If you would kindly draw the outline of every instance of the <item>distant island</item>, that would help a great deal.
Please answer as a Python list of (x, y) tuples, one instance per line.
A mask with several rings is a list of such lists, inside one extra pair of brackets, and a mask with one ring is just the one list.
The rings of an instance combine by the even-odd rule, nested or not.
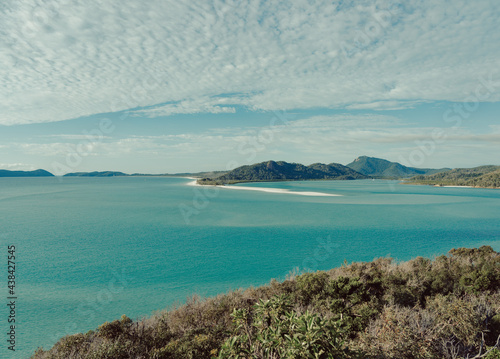
[(63, 176), (66, 177), (106, 177), (125, 176), (129, 176), (129, 175), (122, 172), (110, 171), (104, 171), (98, 172), (100, 171), (96, 171), (92, 172), (80, 172), (68, 173)]
[[(396, 162), (374, 157), (360, 156), (347, 165), (332, 163), (327, 164), (319, 163), (308, 165), (271, 160), (254, 164), (241, 166), (229, 171), (208, 171), (192, 173), (152, 174), (137, 173), (129, 174), (123, 172), (115, 171), (74, 172), (65, 174), (64, 177), (119, 177), (130, 176), (153, 177), (195, 177), (199, 185), (224, 185), (249, 182), (299, 181), (312, 180), (348, 180), (371, 179), (385, 179), (402, 180), (407, 184), (419, 184), (439, 186), (465, 186), (483, 188), (500, 188), (500, 166), (489, 165), (470, 168), (443, 168), (437, 169), (409, 167)], [(42, 177), (55, 176), (42, 168), (35, 171), (18, 171), (0, 170), (0, 177)]]
[(210, 178), (202, 178), (198, 180), (198, 184), (207, 185), (218, 185), (231, 184), (245, 182), (272, 181), (323, 180), (344, 180), (365, 179), (370, 178), (348, 167), (336, 163), (326, 164), (317, 163), (307, 166), (296, 163), (290, 163), (282, 161), (268, 161), (250, 165), (242, 166), (216, 177)]
[(500, 166), (494, 166), (491, 165), (487, 166), (481, 166), (473, 168), (460, 168), (451, 170), (444, 172), (427, 175), (419, 175), (411, 178), (405, 183), (418, 184), (423, 184), (441, 186), (466, 186), (486, 188), (500, 188)]
[(63, 175), (63, 177), (114, 177), (118, 176), (141, 177), (198, 177), (217, 176), (226, 173), (226, 171), (211, 171), (207, 172), (187, 173), (176, 173), (170, 174), (166, 173), (162, 174), (153, 174), (137, 173), (129, 174), (117, 171), (95, 171), (91, 172), (74, 172)]
[(331, 270), (292, 274), (284, 281), (273, 281), (265, 286), (234, 291), (205, 299), (191, 297), (185, 305), (134, 321), (125, 315), (118, 320), (104, 323), (94, 330), (61, 338), (51, 349), (38, 349), (31, 359), (62, 358), (169, 358), (175, 359), (289, 358), (332, 358), (343, 359), (366, 358), (481, 358), (492, 359), (500, 357), (500, 254), (487, 245), (479, 248), (457, 248), (432, 260), (420, 257), (399, 264), (389, 258), (378, 258), (371, 262), (354, 262)]
[(376, 179), (391, 179), (402, 180), (408, 184), (424, 184), (440, 186), (468, 186), (482, 188), (500, 188), (500, 166), (483, 166), (472, 168), (461, 168), (457, 169), (443, 168), (437, 169), (408, 167), (396, 162), (391, 162), (380, 158), (361, 156), (345, 166), (337, 163), (324, 164), (316, 163), (308, 166), (301, 164), (282, 161), (268, 161), (239, 167), (227, 172), (218, 172), (215, 176), (198, 178), (197, 183), (201, 185), (223, 185), (247, 182), (262, 182), (312, 180), (339, 180)]
[(356, 171), (373, 178), (390, 179), (400, 179), (418, 175), (431, 174), (448, 171), (451, 169), (449, 168), (434, 169), (424, 168), (408, 167), (396, 162), (391, 162), (387, 160), (373, 157), (364, 156), (360, 156), (346, 166)]
[(365, 156), (361, 156), (345, 166), (337, 163), (324, 164), (320, 163), (315, 163), (308, 166), (296, 163), (290, 163), (283, 161), (268, 161), (246, 166), (242, 166), (228, 172), (212, 177), (205, 177), (198, 180), (198, 184), (205, 185), (217, 185), (232, 184), (244, 182), (275, 181), (320, 180), (351, 180), (375, 178), (380, 179), (402, 179), (421, 174), (431, 174), (449, 171), (449, 168), (435, 169), (407, 167), (396, 162), (392, 162), (378, 158)]
[(19, 171), (1, 170), (0, 168), (0, 177), (51, 177), (55, 176), (51, 173), (42, 169), (40, 169), (32, 171)]

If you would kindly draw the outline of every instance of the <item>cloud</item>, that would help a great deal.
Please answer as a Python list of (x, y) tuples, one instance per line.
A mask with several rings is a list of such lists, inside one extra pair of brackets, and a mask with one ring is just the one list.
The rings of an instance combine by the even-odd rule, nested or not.
[[(133, 109), (146, 117), (183, 113), (232, 111), (235, 105), (261, 110), (307, 108), (370, 107), (386, 105), (395, 108), (416, 102), (437, 100), (460, 101), (474, 93), (483, 80), (491, 83), (483, 101), (500, 101), (499, 81), (500, 33), (497, 29), (500, 7), (499, 1), (426, 1), (401, 4), (392, 0), (346, 1), (338, 4), (327, 1), (262, 2), (243, 0), (181, 2), (172, 0), (132, 1), (65, 0), (45, 2), (43, 8), (37, 0), (27, 0), (20, 2), (4, 2), (0, 11), (0, 124), (9, 125), (57, 121), (95, 114)], [(225, 96), (229, 93), (239, 93), (243, 96)]]
[(235, 107), (224, 106), (227, 101), (227, 98), (218, 98), (214, 99), (203, 97), (202, 98), (185, 100), (169, 104), (158, 105), (151, 108), (132, 111), (129, 113), (136, 117), (151, 117), (168, 116), (174, 114), (183, 114), (206, 113), (218, 114), (219, 113), (235, 113), (236, 111)]
[(67, 142), (55, 142), (53, 143), (13, 143), (9, 146), (12, 148), (20, 151), (25, 154), (33, 156), (64, 156), (70, 153), (76, 153), (76, 147), (73, 143)]
[[(25, 143), (11, 143), (6, 147), (26, 155), (59, 158), (64, 158), (68, 156), (78, 156), (83, 158), (90, 157), (104, 157), (108, 158), (125, 157), (141, 155), (154, 156), (163, 156), (200, 153), (200, 151), (218, 153), (230, 150), (233, 146), (233, 141), (228, 137), (221, 135), (208, 133), (198, 134), (188, 134), (152, 136), (133, 136), (117, 139), (94, 141), (74, 142), (72, 138), (68, 138), (66, 142), (42, 143), (37, 142)], [(213, 146), (218, 143), (220, 146)]]
[[(11, 162), (39, 163), (38, 167), (54, 170), (54, 161), (68, 167), (67, 171), (116, 169), (127, 172), (188, 172), (230, 168), (271, 159), (303, 163), (324, 162), (350, 163), (356, 156), (365, 155), (379, 157), (414, 165), (408, 158), (415, 150), (432, 148), (432, 154), (426, 157), (421, 167), (470, 166), (486, 163), (495, 163), (499, 160), (494, 156), (500, 149), (500, 131), (493, 125), (494, 130), (486, 133), (471, 128), (441, 127), (411, 123), (396, 116), (377, 114), (355, 114), (349, 113), (298, 118), (287, 122), (269, 122), (269, 126), (254, 126), (251, 122), (237, 127), (209, 127), (204, 130), (187, 128), (181, 133), (155, 132), (158, 134), (135, 135), (122, 133), (120, 137), (106, 138), (94, 141), (78, 138), (74, 135), (57, 136), (57, 142), (47, 143), (47, 136), (34, 136), (27, 142), (5, 142), (1, 151), (17, 155)], [(434, 140), (435, 131), (439, 131), (439, 141)]]
[(4, 169), (14, 171), (18, 170), (21, 171), (29, 171), (36, 170), (35, 166), (31, 164), (19, 163), (0, 163), (0, 169)]
[(376, 101), (378, 102), (366, 103), (354, 104), (346, 106), (345, 108), (351, 110), (349, 109), (358, 110), (398, 110), (409, 109), (413, 108), (421, 102), (417, 101), (408, 102), (404, 101)]
[[(44, 135), (39, 137), (53, 138), (57, 138), (67, 140), (89, 140), (90, 135), (78, 134), (56, 134), (52, 135)], [(101, 139), (109, 139), (112, 137), (108, 136), (105, 136), (101, 134), (99, 137)]]
[(446, 142), (473, 143), (500, 143), (500, 134), (496, 132), (478, 134), (464, 128), (414, 126), (403, 121), (396, 116), (359, 114), (339, 114), (327, 116), (317, 116), (289, 121), (288, 123), (257, 127), (250, 124), (245, 127), (212, 128), (201, 132), (191, 133), (152, 135), (130, 135), (124, 138), (104, 138), (97, 141), (89, 141), (86, 136), (68, 135), (40, 136), (41, 140), (46, 137), (58, 137), (60, 142), (47, 143), (43, 142), (19, 143), (11, 143), (5, 146), (31, 156), (62, 157), (83, 151), (83, 157), (94, 156), (113, 157), (143, 155), (154, 156), (166, 156), (196, 154), (206, 154), (234, 153), (240, 157), (248, 157), (241, 153), (253, 148), (262, 153), (284, 153), (291, 151), (313, 154), (333, 153), (342, 148), (351, 152), (355, 149), (387, 145), (394, 147), (406, 146), (410, 143), (417, 144), (422, 141), (432, 141), (435, 131), (439, 131), (440, 138), (446, 138)]

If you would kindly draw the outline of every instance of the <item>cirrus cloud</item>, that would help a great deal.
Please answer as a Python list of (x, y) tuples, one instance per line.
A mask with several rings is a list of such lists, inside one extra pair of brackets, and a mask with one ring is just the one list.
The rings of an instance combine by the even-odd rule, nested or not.
[[(27, 0), (20, 2), (6, 1), (0, 7), (0, 124), (9, 125), (58, 121), (96, 114), (134, 109), (143, 117), (166, 116), (176, 113), (221, 112), (233, 111), (233, 104), (256, 110), (311, 108), (367, 108), (388, 105), (395, 108), (418, 102), (440, 100), (461, 101), (475, 90), (482, 79), (492, 78), (493, 84), (483, 101), (500, 101), (499, 82), (500, 34), (497, 30), (497, 20), (500, 15), (500, 3), (494, 0), (466, 1), (426, 1), (407, 3), (391, 0), (330, 2), (298, 0), (291, 2), (276, 2), (243, 0), (178, 2), (154, 0), (143, 3), (137, 1), (55, 0), (43, 2)], [(229, 93), (239, 93), (243, 96), (224, 96)]]

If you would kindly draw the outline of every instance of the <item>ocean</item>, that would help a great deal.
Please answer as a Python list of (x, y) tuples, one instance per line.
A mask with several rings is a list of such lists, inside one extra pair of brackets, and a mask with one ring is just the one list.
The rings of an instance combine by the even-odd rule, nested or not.
[[(392, 256), (398, 262), (420, 256), (432, 257), (447, 253), (451, 248), (489, 245), (500, 251), (500, 190), (463, 188), (443, 188), (402, 184), (383, 180), (283, 182), (243, 184), (237, 186), (282, 189), (282, 193), (189, 186), (190, 178), (142, 177), (83, 178), (0, 178), (1, 256), (4, 260), (0, 296), (8, 303), (7, 262), (8, 246), (15, 245), (15, 313), (16, 349), (11, 358), (28, 358), (38, 346), (48, 349), (62, 336), (94, 329), (100, 324), (119, 318), (123, 314), (135, 319), (181, 304), (191, 295), (210, 296), (236, 289), (267, 284), (272, 278), (283, 279), (292, 271), (324, 270), (339, 266), (345, 261), (370, 261), (378, 257)], [(4, 304), (0, 313), (2, 352), (6, 353), (10, 308)], [(298, 195), (292, 192), (313, 192), (314, 195)], [(314, 192), (339, 196), (318, 196)]]

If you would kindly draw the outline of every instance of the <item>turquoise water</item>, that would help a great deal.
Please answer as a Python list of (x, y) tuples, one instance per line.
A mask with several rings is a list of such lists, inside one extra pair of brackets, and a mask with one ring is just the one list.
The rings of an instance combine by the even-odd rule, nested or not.
[[(6, 263), (7, 245), (15, 244), (17, 250), (16, 355), (10, 355), (5, 348), (7, 328), (7, 308), (4, 304), (0, 313), (2, 352), (13, 358), (27, 358), (39, 345), (49, 349), (62, 335), (91, 330), (105, 321), (117, 319), (123, 314), (135, 319), (183, 301), (190, 294), (212, 295), (234, 289), (265, 284), (272, 278), (282, 278), (295, 268), (313, 270), (337, 267), (344, 261), (368, 261), (388, 254), (399, 260), (443, 254), (453, 247), (488, 245), (500, 251), (500, 190), (456, 188), (440, 188), (399, 184), (395, 181), (332, 181), (247, 184), (243, 186), (284, 188), (295, 191), (312, 191), (343, 195), (338, 197), (316, 197), (187, 186), (190, 180), (182, 178), (4, 178), (0, 178), (1, 256)], [(7, 301), (6, 264), (4, 262), (0, 296)]]

